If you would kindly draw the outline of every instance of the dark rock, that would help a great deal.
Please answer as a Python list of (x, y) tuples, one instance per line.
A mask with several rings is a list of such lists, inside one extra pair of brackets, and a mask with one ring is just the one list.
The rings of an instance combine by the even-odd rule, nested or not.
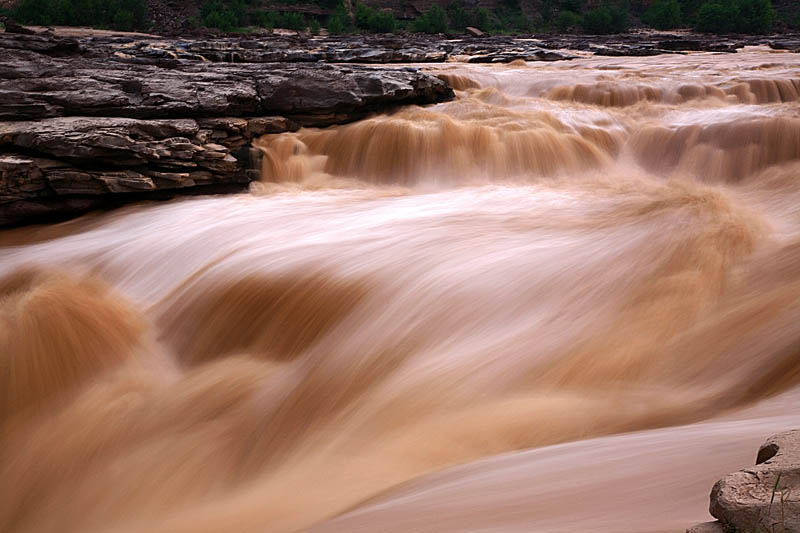
[[(418, 71), (352, 66), (346, 69), (325, 64), (251, 64), (205, 63), (175, 59), (175, 69), (128, 62), (126, 57), (115, 56), (102, 61), (82, 56), (55, 58), (39, 54), (17, 55), (9, 54), (0, 58), (0, 120), (36, 119), (63, 116), (101, 116), (142, 118), (186, 118), (275, 115), (297, 116), (305, 124), (323, 125), (360, 118), (368, 113), (394, 105), (425, 104), (452, 98), (452, 90), (441, 80)], [(20, 44), (14, 40), (0, 39), (0, 55), (4, 46), (11, 51)]]
[(253, 139), (264, 134), (297, 130), (301, 124), (319, 126), (350, 121), (392, 106), (431, 103), (452, 98), (452, 89), (439, 79), (412, 68), (343, 67), (320, 63), (231, 63), (203, 61), (178, 57), (178, 47), (127, 38), (76, 41), (59, 39), (48, 35), (0, 35), (0, 121), (0, 159), (0, 225), (39, 221), (49, 214), (62, 215), (100, 206), (116, 205), (125, 200), (170, 196), (176, 191), (240, 190), (257, 177), (257, 154), (250, 147)]
[(21, 25), (20, 25), (8, 17), (4, 16), (0, 17), (0, 21), (4, 26), (5, 32), (10, 33), (16, 34), (33, 35), (36, 33), (35, 31)]

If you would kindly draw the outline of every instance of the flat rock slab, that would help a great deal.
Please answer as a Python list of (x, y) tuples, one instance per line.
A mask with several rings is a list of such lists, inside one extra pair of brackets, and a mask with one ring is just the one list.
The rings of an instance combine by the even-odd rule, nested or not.
[(258, 177), (259, 153), (249, 147), (259, 135), (297, 130), (301, 126), (323, 126), (348, 122), (394, 106), (433, 103), (453, 98), (453, 91), (445, 82), (416, 68), (386, 68), (318, 63), (225, 63), (190, 57), (181, 58), (165, 49), (159, 61), (119, 51), (133, 39), (75, 40), (43, 35), (0, 35), (0, 225), (38, 222), (49, 214), (66, 214), (131, 200), (199, 190), (241, 190)]
[(0, 35), (0, 120), (36, 119), (63, 116), (105, 116), (139, 118), (180, 118), (260, 116), (275, 115), (296, 116), (306, 123), (324, 125), (353, 120), (394, 105), (427, 104), (453, 98), (452, 90), (443, 82), (414, 68), (373, 68), (362, 66), (336, 66), (322, 63), (308, 64), (264, 63), (241, 64), (178, 60), (166, 67), (132, 61), (128, 58), (115, 56), (103, 58), (76, 56), (57, 57), (18, 48), (19, 40)]

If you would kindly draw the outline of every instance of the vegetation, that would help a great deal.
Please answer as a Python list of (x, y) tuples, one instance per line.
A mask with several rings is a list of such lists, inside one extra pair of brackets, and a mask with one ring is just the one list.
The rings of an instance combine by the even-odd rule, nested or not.
[(329, 34), (340, 34), (347, 33), (353, 29), (348, 13), (343, 4), (339, 4), (333, 15), (329, 18), (327, 27)]
[(444, 9), (435, 3), (430, 9), (415, 19), (412, 26), (413, 30), (417, 32), (433, 34), (438, 33), (446, 33), (448, 30), (448, 22), (447, 15)]
[(583, 16), (582, 25), (584, 32), (591, 34), (602, 34), (621, 33), (628, 30), (630, 23), (630, 15), (628, 9), (622, 6), (611, 4), (606, 4), (589, 11)]
[(648, 25), (657, 29), (664, 30), (677, 28), (683, 25), (683, 20), (681, 14), (681, 6), (678, 0), (656, 0), (644, 14), (642, 20)]
[[(364, 0), (356, 0), (354, 12), (350, 14), (340, 0), (281, 0), (282, 4), (312, 4), (334, 11), (326, 20), (289, 10), (282, 12), (260, 8), (269, 0), (203, 0), (199, 17), (192, 17), (188, 22), (191, 27), (203, 26), (229, 32), (252, 26), (270, 29), (279, 27), (318, 34), (324, 25), (331, 34), (356, 33), (394, 33), (401, 29), (426, 33), (460, 33), (469, 25), (487, 32), (509, 34), (547, 30), (566, 32), (581, 31), (591, 34), (607, 34), (627, 31), (632, 17), (628, 0), (608, 0), (603, 4), (587, 10), (586, 0), (539, 0), (539, 13), (521, 9), (520, 0), (501, 0), (494, 10), (479, 7), (467, 8), (463, 0), (452, 0), (444, 7), (436, 4), (414, 20), (401, 23), (392, 13), (369, 6)], [(635, 11), (633, 15), (639, 17), (644, 24), (659, 29), (690, 27), (705, 33), (765, 33), (772, 30), (777, 16), (770, 0), (654, 0), (645, 12)], [(7, 14), (24, 24), (53, 25), (80, 25), (127, 30), (147, 30), (150, 26), (146, 0), (23, 0)], [(800, 29), (800, 9), (783, 7), (782, 18), (789, 27)]]
[(556, 28), (561, 32), (566, 32), (574, 30), (578, 28), (582, 25), (581, 17), (576, 13), (572, 11), (561, 11), (556, 20)]
[(467, 27), (476, 27), (484, 30), (488, 30), (492, 29), (491, 15), (488, 9), (484, 8), (475, 8), (468, 10), (464, 8), (461, 2), (457, 1), (453, 1), (448, 6), (446, 12), (450, 28), (456, 32), (460, 32)]
[(392, 33), (396, 31), (397, 27), (397, 19), (390, 13), (372, 8), (363, 3), (357, 5), (355, 16), (355, 23), (357, 28), (377, 33)]
[(145, 0), (22, 0), (11, 13), (12, 18), (24, 24), (48, 25), (86, 26), (117, 29), (126, 31), (141, 30), (147, 30), (150, 25), (147, 7)]
[(712, 0), (703, 4), (697, 11), (695, 27), (697, 31), (709, 33), (765, 33), (771, 30), (774, 24), (775, 12), (769, 0)]

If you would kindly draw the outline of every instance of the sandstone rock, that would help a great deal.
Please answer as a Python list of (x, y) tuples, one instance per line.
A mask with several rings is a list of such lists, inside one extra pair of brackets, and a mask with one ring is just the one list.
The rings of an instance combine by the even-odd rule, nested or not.
[[(36, 119), (63, 116), (105, 116), (142, 118), (187, 118), (284, 115), (301, 117), (304, 124), (322, 125), (359, 118), (371, 112), (395, 105), (431, 103), (452, 98), (452, 90), (439, 79), (410, 68), (380, 69), (358, 66), (340, 67), (324, 64), (225, 64), (175, 60), (180, 64), (172, 68), (127, 62), (118, 58), (99, 60), (79, 56), (56, 58), (39, 54), (19, 56), (0, 55), (0, 120)], [(10, 49), (8, 39), (0, 39), (0, 54)]]
[(485, 33), (479, 29), (474, 27), (466, 27), (465, 32), (469, 35), (473, 37), (484, 37)]
[(66, 40), (47, 35), (0, 35), (0, 225), (39, 220), (39, 216), (110, 205), (126, 200), (168, 195), (177, 190), (239, 189), (257, 177), (257, 154), (249, 145), (259, 135), (297, 130), (301, 124), (319, 126), (347, 122), (396, 105), (433, 103), (453, 97), (452, 89), (441, 80), (413, 68), (376, 68), (304, 63), (236, 63), (210, 62), (158, 40), (140, 41), (130, 38)]
[(710, 498), (710, 511), (727, 531), (778, 531), (795, 532), (800, 531), (800, 429), (770, 437), (759, 449), (756, 466), (727, 475), (714, 485)]
[[(249, 142), (248, 131), (259, 136), (268, 117), (255, 119), (259, 124), (249, 129), (248, 121), (240, 118), (241, 135), (231, 135), (230, 130), (212, 128), (229, 125), (238, 119), (199, 123), (192, 119), (169, 120), (147, 120), (100, 117), (60, 117), (30, 122), (14, 122), (0, 123), (0, 192), (0, 224), (12, 223), (29, 214), (22, 206), (35, 204), (35, 213), (42, 212), (49, 201), (59, 205), (64, 197), (91, 196), (159, 191), (211, 185), (238, 185), (240, 189), (257, 176), (250, 162)], [(218, 142), (205, 142), (212, 137)]]
[(685, 533), (726, 533), (724, 526), (718, 521), (714, 521), (712, 522), (708, 522), (696, 525), (687, 529)]

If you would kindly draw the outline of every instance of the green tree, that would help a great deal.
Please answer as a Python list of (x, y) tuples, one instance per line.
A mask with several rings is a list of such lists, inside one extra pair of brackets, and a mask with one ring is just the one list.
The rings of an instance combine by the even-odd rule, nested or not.
[(676, 28), (681, 26), (682, 22), (680, 3), (676, 0), (656, 0), (644, 14), (642, 20), (647, 24), (655, 28), (663, 30)]
[(417, 32), (433, 34), (436, 33), (443, 33), (447, 32), (448, 26), (448, 22), (446, 13), (442, 7), (437, 4), (435, 4), (422, 15), (416, 18), (413, 23), (412, 28)]
[(397, 21), (391, 13), (377, 10), (370, 7), (363, 3), (359, 3), (356, 9), (355, 20), (358, 28), (377, 33), (391, 33), (395, 32), (397, 25)]
[(738, 17), (736, 26), (736, 30), (742, 33), (766, 33), (772, 30), (775, 19), (775, 12), (770, 0), (739, 0), (735, 3), (738, 10)]
[(580, 27), (582, 23), (580, 16), (578, 14), (571, 11), (561, 11), (556, 19), (556, 28), (561, 32), (566, 32), (572, 29)]
[(337, 7), (333, 15), (329, 19), (327, 25), (328, 32), (331, 34), (340, 34), (349, 33), (352, 29), (352, 25), (347, 10), (341, 2)]
[(627, 31), (630, 23), (630, 16), (628, 11), (625, 7), (607, 4), (591, 10), (584, 15), (582, 21), (582, 25), (584, 32), (592, 34), (602, 34), (621, 33)]
[(84, 25), (95, 27), (107, 27), (125, 30), (147, 30), (150, 24), (149, 17), (145, 0), (22, 0), (11, 13), (13, 17), (23, 23), (28, 24)]
[(709, 33), (729, 33), (736, 30), (738, 14), (738, 7), (731, 2), (724, 4), (717, 0), (707, 2), (700, 7), (697, 13), (696, 24), (696, 30), (700, 32)]

